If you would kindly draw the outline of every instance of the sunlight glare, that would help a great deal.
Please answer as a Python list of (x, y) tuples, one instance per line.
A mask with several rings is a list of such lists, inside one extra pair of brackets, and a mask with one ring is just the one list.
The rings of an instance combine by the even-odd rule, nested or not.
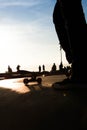
[(18, 82), (18, 78), (17, 80), (15, 79), (7, 79), (5, 80), (1, 80), (0, 83), (0, 87), (5, 88), (11, 89), (12, 91), (16, 91), (18, 93), (25, 93), (30, 92), (30, 89), (23, 84), (21, 79), (21, 82)]

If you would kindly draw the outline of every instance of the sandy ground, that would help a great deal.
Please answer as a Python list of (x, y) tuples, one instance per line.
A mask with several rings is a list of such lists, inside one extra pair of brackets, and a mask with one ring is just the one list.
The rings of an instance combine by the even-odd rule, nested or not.
[[(41, 130), (50, 130), (48, 129), (56, 130), (54, 129), (61, 130), (66, 130), (64, 129), (73, 130), (84, 130), (86, 129), (87, 130), (87, 91), (85, 90), (63, 90), (57, 91), (52, 88), (52, 84), (56, 82), (56, 81), (60, 81), (64, 79), (66, 77), (64, 76), (49, 76), (41, 78), (43, 79), (42, 85), (32, 84), (30, 84), (28, 85), (26, 90), (28, 89), (29, 91), (24, 92), (26, 93), (20, 93), (17, 91), (15, 91), (17, 88), (13, 90), (8, 88), (4, 88), (4, 86), (1, 86), (0, 89), (0, 130), (36, 130), (34, 129)], [(19, 83), (23, 89), (23, 87), (25, 87), (23, 83), (21, 78), (19, 81)], [(16, 83), (15, 81), (14, 84)]]

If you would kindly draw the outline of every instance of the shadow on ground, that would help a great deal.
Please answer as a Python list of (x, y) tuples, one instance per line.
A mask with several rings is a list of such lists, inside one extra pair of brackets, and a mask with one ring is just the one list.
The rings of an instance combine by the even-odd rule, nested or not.
[(32, 85), (30, 86), (26, 86), (29, 87), (31, 90), (31, 92), (28, 92), (24, 94), (20, 94), (14, 91), (9, 90), (11, 89), (6, 89), (0, 88), (0, 130), (17, 130), (21, 129), (22, 130), (26, 130), (31, 129), (29, 130), (34, 130), (36, 129), (41, 130), (45, 129), (46, 130), (50, 129), (55, 130), (55, 129), (62, 130), (68, 129), (69, 130), (75, 130), (75, 129), (79, 130), (81, 129), (82, 130), (87, 129), (87, 92), (85, 91), (61, 91), (56, 91), (51, 87), (47, 88), (46, 86), (39, 85), (40, 88), (38, 92), (35, 88), (39, 86), (35, 85)]

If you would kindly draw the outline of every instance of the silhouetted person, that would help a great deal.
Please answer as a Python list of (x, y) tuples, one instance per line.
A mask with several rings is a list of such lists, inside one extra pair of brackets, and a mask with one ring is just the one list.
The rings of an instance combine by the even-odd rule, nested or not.
[(18, 73), (20, 70), (20, 65), (16, 65), (18, 66), (16, 68)]
[(62, 61), (59, 66), (59, 69), (60, 71), (63, 70), (63, 66)]
[(39, 72), (41, 72), (41, 66), (39, 64)]
[(86, 79), (85, 72), (87, 75), (87, 63), (84, 61), (86, 60), (85, 57), (87, 54), (87, 49), (86, 45), (87, 41), (87, 27), (85, 18), (82, 6), (81, 0), (57, 0), (54, 10), (53, 15), (53, 20), (55, 27), (60, 43), (66, 54), (67, 61), (72, 64), (72, 71), (71, 78), (69, 80), (65, 80), (68, 82), (77, 83), (86, 83), (87, 81), (87, 77)]
[(72, 61), (72, 57), (71, 59), (72, 56), (70, 46), (70, 40), (66, 27), (67, 29), (67, 22), (65, 21), (65, 17), (63, 13), (63, 11), (61, 7), (62, 5), (61, 6), (58, 0), (57, 1), (54, 8), (53, 16), (53, 20), (55, 27), (56, 32), (58, 36), (59, 41), (61, 45), (61, 46), (65, 52), (66, 53), (66, 57), (69, 63), (73, 62)]
[(45, 70), (45, 65), (42, 66), (43, 70), (44, 72)]
[(8, 64), (8, 73), (12, 73), (12, 69)]
[(55, 62), (52, 67), (52, 72), (55, 72), (57, 68)]

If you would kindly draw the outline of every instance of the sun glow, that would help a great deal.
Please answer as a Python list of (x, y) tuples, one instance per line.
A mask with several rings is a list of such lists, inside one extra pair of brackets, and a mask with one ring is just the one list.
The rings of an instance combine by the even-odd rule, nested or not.
[[(16, 34), (13, 32), (13, 28), (12, 30), (11, 26), (4, 25), (0, 25), (0, 42), (2, 46), (0, 47), (4, 47), (4, 48), (9, 47), (9, 46), (13, 40), (13, 36)], [(5, 45), (6, 45), (7, 46), (5, 46)]]
[[(17, 92), (18, 93), (26, 93), (30, 91), (30, 89), (24, 85), (22, 81), (24, 79), (18, 79), (20, 80), (16, 79), (18, 80), (14, 79), (7, 79), (5, 80), (1, 80), (0, 83), (0, 87), (10, 89), (13, 91)], [(18, 81), (19, 81), (19, 82), (18, 83)]]
[(1, 69), (4, 70), (3, 73), (5, 70), (7, 68), (3, 69), (5, 65), (6, 68), (10, 63), (11, 65), (11, 61), (14, 65), (14, 54), (15, 46), (17, 46), (18, 40), (18, 39), (15, 32), (17, 31), (13, 29), (16, 29), (14, 28), (13, 27), (9, 25), (5, 25), (1, 24), (0, 27), (0, 59), (3, 59), (1, 63), (2, 64)]
[(27, 65), (26, 61), (25, 63), (26, 58), (26, 54), (27, 56), (29, 51), (30, 52), (28, 49), (29, 48), (25, 45), (29, 42), (28, 36), (25, 34), (30, 33), (32, 32), (31, 27), (30, 28), (27, 24), (26, 27), (23, 23), (22, 25), (20, 24), (21, 25), (17, 24), (1, 24), (0, 27), (0, 46), (1, 44), (0, 49), (0, 59), (3, 59), (1, 63), (2, 65), (0, 69), (1, 69), (5, 70), (3, 72), (6, 70), (8, 65), (12, 65), (11, 66), (13, 69), (14, 71), (14, 67), (16, 69), (17, 64), (23, 65), (24, 63)]
[[(12, 69), (12, 71), (16, 71), (16, 67), (19, 63), (21, 67), (21, 69), (25, 69), (31, 71), (36, 71), (38, 70), (38, 66), (41, 65), (45, 64), (48, 71), (52, 70), (50, 69), (52, 68), (48, 66), (52, 66), (53, 63), (57, 61), (59, 62), (59, 63), (55, 63), (58, 65), (60, 63), (60, 53), (58, 50), (57, 45), (57, 43), (54, 43), (54, 39), (53, 42), (51, 38), (49, 41), (48, 32), (47, 30), (43, 31), (43, 34), (39, 32), (44, 29), (43, 28), (42, 26), (36, 26), (36, 24), (32, 23), (28, 24), (27, 22), (26, 24), (24, 23), (18, 24), (20, 23), (12, 23), (10, 24), (6, 23), (8, 24), (4, 23), (6, 24), (0, 24), (0, 59), (4, 59), (1, 61), (0, 68), (0, 72), (6, 72), (9, 64)], [(50, 34), (50, 38), (52, 36), (51, 32)], [(48, 50), (49, 48), (49, 52)], [(52, 44), (53, 43), (55, 44)]]

